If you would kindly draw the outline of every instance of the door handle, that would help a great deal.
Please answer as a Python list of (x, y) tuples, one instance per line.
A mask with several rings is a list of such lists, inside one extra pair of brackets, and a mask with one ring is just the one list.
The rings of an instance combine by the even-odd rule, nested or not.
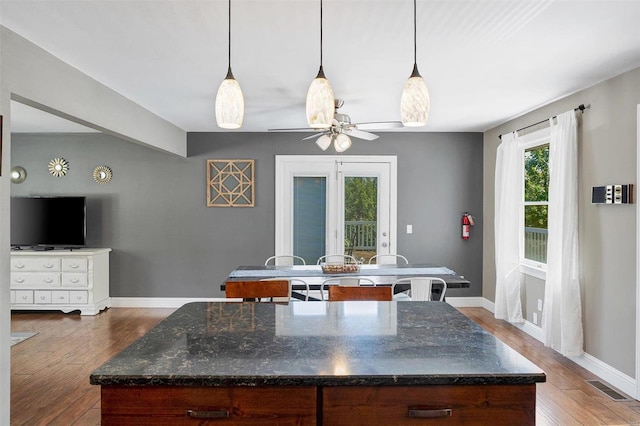
[(383, 246), (381, 247), (386, 247), (389, 245), (385, 242), (384, 241), (381, 245)]

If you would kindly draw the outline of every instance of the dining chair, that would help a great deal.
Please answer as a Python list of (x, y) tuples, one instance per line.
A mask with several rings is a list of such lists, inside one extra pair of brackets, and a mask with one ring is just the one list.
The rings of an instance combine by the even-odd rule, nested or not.
[[(439, 301), (444, 301), (447, 285), (443, 279), (436, 277), (408, 277), (399, 279), (394, 282), (392, 286), (394, 295), (396, 293), (395, 288), (397, 284), (410, 284), (410, 288), (408, 293), (410, 301), (431, 301), (432, 297), (433, 283), (441, 284), (442, 285)], [(398, 297), (397, 300), (402, 300), (402, 297)], [(399, 296), (404, 293), (398, 293)]]
[[(289, 278), (290, 286), (290, 294), (294, 293), (293, 287), (296, 286), (303, 286), (304, 288), (304, 301), (308, 301), (309, 299), (309, 295), (310, 289), (309, 284), (305, 281), (301, 279), (297, 278), (291, 278), (290, 280)], [(298, 292), (298, 290), (295, 291)]]
[(358, 287), (362, 286), (369, 287), (373, 287), (377, 284), (371, 279), (366, 277), (348, 277), (342, 276), (340, 277), (335, 277), (329, 278), (323, 281), (320, 288), (320, 294), (321, 300), (325, 300), (324, 296), (325, 292), (332, 287)]
[(304, 258), (294, 255), (276, 255), (268, 258), (267, 259), (264, 264), (265, 266), (270, 264), (272, 261), (274, 265), (291, 266), (297, 264), (306, 265)]
[(268, 298), (270, 301), (287, 302), (290, 300), (291, 286), (290, 281), (286, 279), (268, 279), (270, 280), (248, 281), (227, 281), (225, 284), (225, 294), (227, 298), (241, 298), (246, 301), (248, 300), (259, 301), (264, 298)]
[[(303, 290), (304, 302), (309, 300), (310, 287), (308, 283), (302, 279), (298, 278), (273, 277), (275, 278), (264, 278), (260, 280), (260, 282), (271, 281), (289, 281), (289, 295), (287, 298), (281, 297), (272, 297), (270, 301), (277, 302), (287, 302), (293, 298), (294, 286), (298, 287), (302, 286)], [(300, 290), (296, 290), (296, 293), (303, 294), (298, 291)], [(299, 298), (294, 298), (297, 300)]]
[(398, 254), (380, 254), (372, 256), (369, 260), (368, 264), (397, 264), (403, 262), (405, 264), (409, 264), (408, 260), (405, 256)]
[(388, 286), (372, 286), (374, 287), (366, 286), (360, 286), (356, 287), (346, 286), (330, 286), (328, 291), (329, 297), (329, 301), (388, 301), (392, 301), (392, 288)]
[(358, 264), (357, 260), (354, 256), (345, 254), (329, 254), (331, 255), (326, 255), (319, 257), (317, 261), (317, 265), (320, 265), (322, 263), (330, 263), (353, 264)]

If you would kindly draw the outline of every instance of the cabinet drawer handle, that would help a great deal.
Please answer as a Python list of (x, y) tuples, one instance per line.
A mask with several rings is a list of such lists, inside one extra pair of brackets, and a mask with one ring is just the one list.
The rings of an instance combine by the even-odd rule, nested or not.
[(22, 263), (19, 263), (15, 264), (15, 267), (18, 269), (23, 269), (25, 266), (26, 265)]
[(53, 264), (49, 263), (48, 264), (44, 264), (43, 266), (44, 268), (49, 269), (53, 268)]
[(18, 283), (22, 283), (26, 280), (23, 278), (17, 278), (14, 280)]
[(223, 409), (219, 410), (187, 410), (187, 416), (192, 418), (201, 419), (221, 419), (230, 417), (229, 410)]
[(73, 283), (78, 283), (80, 280), (77, 278), (73, 278), (69, 280)]
[(408, 417), (413, 418), (433, 418), (448, 417), (452, 415), (452, 409), (430, 409), (412, 408), (410, 407), (408, 411)]
[(46, 283), (52, 283), (53, 281), (53, 279), (51, 278), (45, 278), (44, 281)]
[(73, 264), (71, 264), (70, 267), (74, 269), (75, 269), (79, 268), (79, 264), (75, 263)]

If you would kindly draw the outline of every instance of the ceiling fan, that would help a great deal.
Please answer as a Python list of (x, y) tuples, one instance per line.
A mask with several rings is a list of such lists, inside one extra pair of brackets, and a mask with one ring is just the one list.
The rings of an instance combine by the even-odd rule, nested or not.
[(372, 122), (352, 123), (350, 117), (346, 114), (339, 113), (338, 109), (343, 106), (344, 101), (340, 99), (335, 99), (335, 115), (331, 126), (327, 129), (301, 128), (268, 129), (268, 131), (309, 131), (318, 132), (301, 139), (306, 140), (317, 138), (316, 143), (324, 152), (333, 142), (336, 152), (343, 152), (351, 146), (351, 137), (372, 141), (380, 137), (365, 130), (383, 130), (403, 127), (402, 121), (388, 121)]

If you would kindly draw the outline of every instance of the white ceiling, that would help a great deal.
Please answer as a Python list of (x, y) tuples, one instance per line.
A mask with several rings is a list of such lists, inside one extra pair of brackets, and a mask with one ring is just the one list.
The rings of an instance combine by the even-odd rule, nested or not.
[[(640, 66), (640, 0), (417, 0), (418, 65), (431, 93), (431, 111), (428, 126), (411, 131), (484, 131), (535, 108), (626, 71)], [(214, 107), (215, 93), (227, 70), (227, 0), (0, 0), (0, 23), (101, 82), (186, 131), (221, 131), (215, 124)], [(244, 92), (246, 108), (243, 131), (264, 131), (269, 128), (306, 127), (304, 103), (308, 86), (317, 73), (319, 62), (319, 0), (232, 0), (232, 69)], [(346, 100), (341, 112), (349, 114), (354, 122), (399, 119), (400, 94), (413, 66), (413, 5), (411, 0), (324, 0), (324, 69), (337, 97)], [(13, 131), (43, 131), (26, 107), (14, 111)], [(53, 123), (44, 126), (55, 132)]]

